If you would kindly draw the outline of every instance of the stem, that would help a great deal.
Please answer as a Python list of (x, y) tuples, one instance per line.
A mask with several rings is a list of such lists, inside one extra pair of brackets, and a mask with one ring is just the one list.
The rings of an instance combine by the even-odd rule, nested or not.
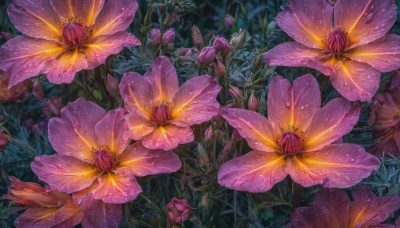
[(142, 193), (139, 195), (146, 200), (157, 212), (157, 213), (161, 215), (162, 214), (162, 210), (153, 202)]
[(293, 182), (295, 190), (293, 200), (293, 209), (295, 209), (297, 207), (303, 187), (300, 185), (294, 182)]
[(321, 96), (325, 88), (327, 82), (329, 78), (327, 77), (326, 76), (322, 84), (321, 89)]

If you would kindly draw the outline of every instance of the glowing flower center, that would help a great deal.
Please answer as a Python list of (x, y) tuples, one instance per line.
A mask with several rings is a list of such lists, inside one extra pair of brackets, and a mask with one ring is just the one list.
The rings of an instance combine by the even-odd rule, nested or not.
[(108, 151), (102, 148), (95, 152), (93, 160), (94, 160), (94, 164), (98, 170), (103, 171), (109, 171), (113, 168), (115, 164), (114, 160)]
[(155, 106), (153, 106), (152, 111), (152, 117), (154, 121), (160, 125), (163, 125), (169, 120), (170, 116), (170, 109), (168, 105), (164, 103), (160, 103), (159, 105)]
[(68, 45), (71, 48), (75, 48), (83, 45), (86, 41), (87, 36), (83, 24), (77, 21), (71, 21), (69, 20), (63, 27), (62, 36), (64, 43)]
[(342, 30), (338, 28), (335, 28), (331, 30), (328, 35), (327, 46), (327, 50), (328, 48), (331, 52), (338, 53), (342, 53), (347, 47), (349, 43), (349, 39), (346, 33)]
[(290, 130), (282, 134), (281, 139), (281, 148), (283, 153), (286, 154), (295, 154), (299, 152), (301, 148), (301, 139), (299, 135), (294, 132), (295, 131)]

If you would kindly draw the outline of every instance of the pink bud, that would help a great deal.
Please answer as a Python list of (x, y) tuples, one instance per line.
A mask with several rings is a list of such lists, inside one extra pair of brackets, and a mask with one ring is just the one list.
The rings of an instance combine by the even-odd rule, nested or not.
[(214, 48), (210, 47), (207, 47), (203, 48), (199, 55), (198, 54), (197, 60), (199, 64), (203, 66), (207, 66), (213, 62), (216, 56), (216, 52), (215, 52)]
[(234, 129), (232, 133), (232, 137), (231, 135), (232, 141), (234, 141), (235, 142), (241, 140), (242, 138), (237, 130), (238, 129)]
[(232, 17), (227, 16), (227, 17), (224, 18), (226, 26), (230, 28), (233, 26), (233, 22), (234, 22)]
[(41, 77), (36, 77), (34, 80), (34, 82), (32, 92), (35, 97), (42, 102), (45, 103), (45, 98), (43, 90), (41, 85), (40, 78)]
[(224, 76), (226, 72), (226, 69), (223, 63), (218, 60), (217, 59), (217, 63), (214, 63), (214, 70), (216, 75), (220, 77)]
[(258, 107), (259, 102), (256, 96), (255, 95), (254, 90), (252, 90), (249, 98), (248, 105), (248, 109), (252, 111), (256, 111)]
[(189, 218), (192, 208), (188, 203), (186, 199), (178, 199), (175, 197), (173, 197), (170, 203), (169, 203), (164, 207), (168, 209), (168, 218), (171, 224), (177, 223), (185, 221)]
[(183, 58), (184, 57), (188, 57), (192, 56), (194, 52), (193, 49), (189, 48), (180, 48), (182, 49), (178, 49), (176, 52), (177, 55)]
[(204, 44), (203, 43), (203, 39), (201, 33), (199, 29), (196, 25), (193, 25), (192, 30), (192, 38), (194, 46), (199, 50), (201, 50), (201, 48), (202, 48)]
[(209, 140), (211, 137), (213, 133), (212, 130), (212, 126), (209, 126), (206, 130), (204, 136), (205, 140)]
[(4, 150), (7, 146), (9, 142), (8, 139), (8, 137), (0, 131), (0, 152), (4, 151)]
[(117, 98), (119, 94), (119, 85), (118, 80), (114, 77), (112, 75), (108, 74), (105, 82), (105, 86), (107, 91), (113, 98)]
[(175, 32), (173, 28), (172, 28), (168, 30), (163, 34), (162, 38), (162, 42), (164, 46), (165, 45), (169, 44), (173, 42), (175, 38)]
[(159, 29), (157, 29), (153, 28), (150, 33), (150, 42), (155, 46), (159, 44), (160, 44), (161, 40), (161, 34)]
[(11, 39), (16, 36), (14, 36), (14, 35), (7, 32), (1, 32), (1, 37), (6, 40), (10, 40)]
[(243, 94), (239, 88), (234, 86), (230, 86), (230, 89), (228, 91), (233, 98), (237, 101), (243, 100)]
[(231, 47), (229, 43), (225, 38), (221, 37), (216, 37), (213, 43), (213, 46), (216, 52), (220, 52), (222, 55), (227, 56), (231, 51)]
[(61, 113), (60, 112), (62, 104), (62, 97), (58, 96), (52, 96), (46, 101), (47, 105), (47, 107), (45, 107), (42, 109), (45, 114), (49, 116), (60, 116)]

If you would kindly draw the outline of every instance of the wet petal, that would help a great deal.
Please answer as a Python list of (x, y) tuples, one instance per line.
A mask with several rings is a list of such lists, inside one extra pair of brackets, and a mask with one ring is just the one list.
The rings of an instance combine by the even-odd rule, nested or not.
[(180, 126), (190, 126), (195, 124), (199, 124), (207, 121), (218, 114), (219, 110), (219, 104), (216, 98), (221, 88), (218, 83), (215, 79), (209, 76), (199, 76), (190, 79), (183, 84), (175, 94), (173, 99), (173, 103), (170, 123)]
[(101, 200), (106, 203), (113, 203), (122, 204), (135, 199), (142, 190), (140, 186), (133, 175), (129, 175), (113, 174), (109, 172), (104, 174), (98, 178), (99, 182), (99, 186), (93, 193), (94, 198)]
[(275, 47), (262, 55), (267, 64), (271, 66), (288, 66), (297, 67), (301, 66), (315, 69), (321, 72), (326, 75), (330, 75), (332, 72), (332, 68), (328, 65), (324, 64), (324, 61), (321, 61), (321, 59), (330, 57), (324, 54), (322, 50), (310, 48), (301, 44), (297, 42), (289, 42), (280, 44)]
[(138, 7), (138, 4), (136, 0), (119, 0), (117, 1), (105, 1), (103, 8), (100, 13), (96, 19), (92, 35), (94, 37), (101, 35), (109, 35), (118, 32), (126, 30), (132, 22), (134, 18), (136, 11)]
[(349, 52), (346, 52), (346, 56), (350, 58), (355, 61), (367, 63), (376, 69), (382, 72), (387, 72), (395, 70), (400, 68), (400, 36), (392, 34), (389, 34), (371, 43), (357, 47)]
[(42, 39), (37, 39), (22, 35), (14, 38), (5, 43), (1, 48), (0, 53), (0, 68), (5, 71), (7, 71), (10, 76), (9, 88), (10, 87), (17, 84), (28, 78), (36, 76), (44, 72), (44, 66), (47, 61), (60, 55), (64, 52), (64, 48), (59, 43)]
[(295, 209), (292, 215), (292, 217), (291, 222), (287, 225), (289, 225), (288, 228), (301, 228), (308, 227), (312, 228), (317, 227), (330, 227), (329, 215), (330, 211), (326, 208), (322, 206), (318, 205), (311, 204), (311, 207), (300, 207)]
[(54, 213), (59, 209), (57, 208), (48, 208), (34, 207), (28, 209), (17, 218), (14, 222), (14, 226), (18, 228), (30, 227), (34, 228), (49, 227), (56, 225), (54, 221)]
[(148, 135), (153, 132), (156, 127), (157, 127), (154, 123), (154, 122), (149, 120), (149, 119), (144, 113), (140, 111), (135, 107), (133, 107), (129, 113), (125, 116), (126, 121), (131, 137), (135, 140), (141, 140), (147, 135)]
[(335, 72), (331, 75), (331, 79), (332, 83), (335, 88), (342, 96), (351, 101), (366, 101), (372, 98), (378, 89), (379, 85), (380, 77), (381, 73), (373, 68), (367, 64), (349, 60), (344, 60), (338, 63), (338, 67)]
[(303, 140), (304, 142), (303, 147), (303, 151), (313, 151), (321, 149), (325, 146), (335, 142), (335, 141), (351, 131), (358, 120), (360, 112), (360, 108), (358, 104), (350, 102), (343, 98), (336, 98), (328, 103), (318, 111), (314, 115), (310, 125), (305, 132)]
[(84, 50), (86, 56), (88, 60), (88, 68), (92, 69), (100, 65), (105, 63), (108, 56), (119, 53), (124, 47), (128, 47), (140, 45), (140, 41), (133, 35), (125, 31), (121, 31), (111, 35), (99, 36), (92, 39), (88, 40)]
[(104, 4), (104, 0), (71, 0), (67, 1), (63, 0), (49, 0), (54, 9), (57, 14), (58, 14), (60, 22), (66, 22), (66, 17), (76, 17), (80, 19), (82, 23), (88, 27), (91, 27), (94, 23), (98, 15), (102, 9)]
[(151, 110), (153, 98), (153, 92), (150, 83), (142, 76), (135, 72), (128, 72), (123, 74), (120, 84), (120, 93), (124, 101), (124, 107), (127, 111), (131, 111), (135, 107), (148, 117), (149, 120), (151, 116)]
[(326, 1), (295, 0), (297, 1), (290, 1), (283, 11), (279, 13), (275, 20), (282, 30), (283, 30), (291, 37), (295, 40), (309, 47), (318, 48), (323, 48), (324, 46), (323, 41), (331, 28), (333, 12), (333, 7)]
[(122, 108), (109, 111), (100, 121), (96, 123), (95, 128), (95, 133), (97, 137), (99, 145), (109, 146), (108, 147), (111, 151), (115, 157), (122, 153), (125, 148), (130, 142), (129, 131), (124, 119), (125, 111)]
[(194, 135), (192, 129), (189, 127), (179, 127), (172, 124), (166, 124), (168, 125), (158, 127), (150, 134), (144, 137), (142, 141), (143, 145), (147, 148), (151, 149), (155, 149), (170, 150), (176, 148), (180, 144), (184, 144), (192, 142), (194, 139)]
[(24, 34), (31, 37), (38, 38), (57, 40), (61, 37), (62, 30), (59, 26), (60, 22), (54, 10), (50, 4), (48, 0), (13, 0), (10, 4), (8, 8), (8, 14), (11, 21), (17, 29)]
[(90, 162), (93, 156), (92, 149), (101, 146), (98, 142), (95, 133), (95, 125), (106, 115), (106, 111), (94, 103), (89, 101), (85, 101), (82, 97), (69, 104), (61, 110), (61, 118), (52, 118), (49, 122), (49, 140), (54, 149), (59, 155), (72, 156), (86, 162)]
[(155, 150), (151, 150), (143, 146), (141, 142), (137, 142), (136, 144), (130, 145), (118, 159), (119, 160), (118, 164), (117, 173), (124, 173), (136, 176), (144, 176), (157, 174), (162, 173), (171, 173), (177, 171), (181, 167), (181, 163), (179, 157), (175, 153), (171, 151)]
[(33, 171), (39, 178), (41, 180), (49, 184), (51, 188), (64, 192), (68, 193), (72, 193), (83, 189), (90, 186), (92, 183), (100, 174), (93, 166), (72, 157), (54, 155), (43, 155), (35, 157), (34, 161), (30, 164)]
[(241, 156), (237, 157), (223, 164), (219, 170), (218, 175), (218, 183), (229, 188), (242, 191), (257, 192), (264, 192), (269, 190), (277, 183), (283, 180), (288, 175), (285, 171), (286, 163), (285, 157), (277, 153), (270, 153), (258, 151), (253, 151)]
[(292, 157), (288, 157), (288, 164), (286, 170), (295, 182), (305, 187), (308, 187), (320, 184), (325, 187), (336, 188), (348, 188), (358, 183), (371, 174), (371, 172), (378, 169), (380, 165), (379, 159), (373, 155), (366, 153), (362, 147), (354, 144), (333, 144), (327, 146), (321, 150)]
[(377, 156), (397, 157), (400, 156), (400, 130), (395, 128), (394, 128), (384, 134), (379, 140), (379, 141), (370, 148), (367, 151)]
[(268, 100), (268, 116), (270, 121), (278, 125), (277, 127), (285, 131), (290, 129), (294, 130), (297, 129), (304, 132), (310, 123), (312, 118), (316, 111), (318, 111), (321, 105), (320, 91), (317, 80), (310, 74), (298, 78), (294, 81), (292, 86), (288, 80), (283, 78), (280, 76), (276, 76), (272, 81), (269, 87)]
[(273, 133), (273, 128), (271, 124), (268, 119), (261, 115), (255, 112), (242, 109), (230, 108), (220, 108), (220, 114), (231, 126), (237, 130), (242, 137), (246, 139), (250, 147), (256, 150), (264, 151), (269, 152), (278, 151), (279, 147), (276, 142), (276, 137)]
[(394, 0), (338, 0), (334, 7), (334, 24), (342, 29), (349, 34), (351, 44), (362, 45), (373, 41), (384, 36), (390, 29), (396, 21), (397, 9)]
[(378, 197), (373, 193), (369, 187), (365, 186), (359, 186), (357, 189), (353, 190), (352, 194), (354, 201), (351, 203), (349, 215), (349, 227), (372, 227), (380, 224), (387, 220), (392, 213), (396, 211), (400, 208), (400, 198), (393, 196), (386, 196)]
[(86, 228), (106, 227), (109, 228), (117, 228), (122, 218), (122, 204), (112, 204), (104, 203), (103, 201), (94, 199), (91, 195), (85, 199), (82, 203), (82, 207), (85, 214), (84, 218), (82, 220), (82, 226)]

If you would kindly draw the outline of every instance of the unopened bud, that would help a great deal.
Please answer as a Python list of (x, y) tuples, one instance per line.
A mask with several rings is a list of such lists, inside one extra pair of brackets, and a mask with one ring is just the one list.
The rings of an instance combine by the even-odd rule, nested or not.
[(192, 30), (192, 38), (194, 46), (199, 50), (201, 50), (203, 46), (204, 45), (203, 40), (201, 33), (199, 29), (196, 25), (193, 25)]
[(211, 137), (213, 133), (212, 128), (212, 126), (209, 126), (206, 130), (204, 136), (205, 140), (209, 140)]
[(228, 16), (224, 18), (225, 23), (227, 27), (231, 28), (232, 27), (234, 22), (232, 17)]
[(237, 101), (243, 100), (244, 96), (243, 98), (243, 94), (239, 88), (234, 86), (230, 86), (230, 89), (228, 91), (233, 98)]
[(248, 109), (252, 111), (256, 111), (258, 107), (259, 102), (256, 96), (255, 95), (254, 89), (253, 91), (252, 89), (248, 102)]
[(155, 46), (159, 44), (160, 44), (161, 40), (161, 33), (159, 29), (155, 29), (153, 28), (150, 33), (150, 42)]
[(246, 31), (242, 29), (240, 29), (239, 33), (231, 39), (230, 43), (236, 50), (240, 48), (242, 45), (244, 41), (245, 37), (245, 35)]
[(40, 77), (36, 77), (34, 80), (34, 83), (32, 91), (33, 95), (42, 102), (45, 103), (45, 101), (46, 103), (44, 94), (40, 81)]
[(225, 75), (226, 71), (226, 69), (223, 63), (218, 60), (217, 63), (214, 63), (214, 69), (216, 76), (221, 77)]
[(199, 64), (203, 66), (207, 66), (213, 62), (216, 56), (216, 52), (215, 52), (214, 48), (210, 47), (207, 47), (203, 48), (199, 55), (198, 54), (197, 60)]
[(221, 37), (216, 37), (213, 43), (213, 48), (214, 48), (216, 52), (220, 52), (223, 56), (227, 56), (231, 51), (231, 46), (227, 40), (225, 38)]
[(4, 150), (7, 146), (9, 142), (7, 135), (6, 135), (0, 131), (0, 152), (4, 151)]
[(105, 86), (107, 91), (113, 98), (117, 98), (119, 94), (119, 85), (118, 80), (114, 77), (112, 75), (108, 74), (106, 79)]
[(167, 45), (173, 42), (175, 38), (175, 32), (173, 28), (172, 28), (168, 30), (163, 34), (162, 39), (162, 41), (163, 45)]

